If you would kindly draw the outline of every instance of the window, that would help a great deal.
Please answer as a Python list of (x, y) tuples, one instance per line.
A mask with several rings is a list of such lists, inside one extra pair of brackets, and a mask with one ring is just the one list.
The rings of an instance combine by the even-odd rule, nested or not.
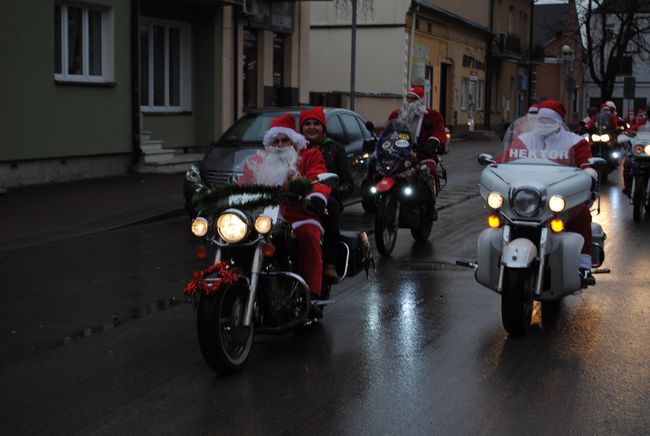
[(621, 59), (621, 61), (617, 66), (617, 70), (616, 75), (622, 75), (629, 76), (633, 74), (633, 58), (631, 57), (626, 56)]
[(342, 125), (340, 121), (338, 116), (334, 115), (327, 119), (327, 135), (331, 138), (340, 143), (346, 143), (345, 136)]
[(189, 26), (184, 24), (165, 22), (148, 19), (143, 19), (140, 28), (140, 99), (141, 109), (146, 112), (182, 111), (190, 109), (190, 65)]
[(274, 33), (273, 40), (273, 87), (280, 88), (284, 86), (284, 73), (285, 51), (285, 39), (283, 34)]
[(514, 18), (514, 7), (510, 6), (509, 8), (508, 15), (508, 31), (509, 33), (513, 33), (514, 31), (514, 22), (513, 24)]
[(345, 114), (341, 114), (340, 117), (341, 120), (347, 133), (348, 141), (349, 143), (356, 141), (363, 140), (363, 135), (361, 131), (360, 127), (358, 123), (353, 115)]
[(243, 55), (243, 104), (245, 108), (253, 108), (257, 107), (257, 33), (255, 29), (244, 28)]
[(460, 99), (460, 107), (461, 111), (466, 111), (468, 106), (468, 95), (469, 79), (467, 78), (462, 78), (461, 80)]
[(114, 80), (113, 13), (111, 9), (92, 8), (62, 4), (55, 4), (54, 39), (55, 43), (54, 70), (56, 80), (80, 82), (108, 82)]

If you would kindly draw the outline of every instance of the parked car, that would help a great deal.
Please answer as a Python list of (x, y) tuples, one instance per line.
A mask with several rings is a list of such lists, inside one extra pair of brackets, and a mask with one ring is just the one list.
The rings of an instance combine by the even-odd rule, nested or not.
[[(185, 175), (184, 187), (185, 209), (192, 218), (197, 214), (191, 202), (194, 193), (203, 186), (210, 187), (233, 183), (243, 174), (243, 164), (248, 157), (263, 148), (262, 139), (270, 124), (272, 119), (286, 113), (292, 114), (298, 123), (300, 107), (258, 109), (247, 113), (237, 120), (213, 145), (200, 162), (191, 166)], [(358, 187), (366, 172), (368, 154), (363, 148), (372, 149), (376, 140), (374, 133), (374, 126), (361, 115), (350, 110), (337, 108), (324, 108), (327, 124), (327, 135), (342, 144), (346, 150), (355, 183), (355, 191), (358, 191)]]

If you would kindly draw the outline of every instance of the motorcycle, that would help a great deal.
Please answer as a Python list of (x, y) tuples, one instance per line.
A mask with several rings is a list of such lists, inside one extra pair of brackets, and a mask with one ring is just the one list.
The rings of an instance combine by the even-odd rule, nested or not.
[[(312, 300), (307, 283), (296, 271), (296, 248), (292, 226), (278, 217), (279, 204), (301, 203), (311, 188), (310, 182), (292, 181), (288, 192), (277, 187), (243, 186), (232, 185), (199, 192), (195, 198), (201, 212), (192, 222), (192, 231), (195, 236), (203, 238), (216, 250), (211, 267), (195, 273), (191, 282), (186, 286), (184, 293), (190, 296), (197, 315), (197, 330), (200, 349), (206, 363), (219, 374), (235, 373), (242, 370), (251, 352), (254, 334), (279, 334), (312, 322), (321, 317), (323, 307), (334, 302), (329, 297), (331, 285), (323, 281), (322, 299)], [(369, 264), (374, 265), (366, 232), (341, 231), (336, 269), (342, 280), (354, 276), (363, 269), (368, 273)], [(335, 186), (338, 179), (337, 174), (326, 173), (319, 176), (317, 182)], [(207, 247), (200, 246), (196, 257), (206, 258)]]
[[(554, 162), (562, 157), (562, 151), (551, 149), (530, 150), (517, 148), (515, 141), (528, 132), (523, 128), (518, 135), (508, 131), (504, 138), (512, 138), (512, 142), (506, 140), (496, 158), (489, 154), (478, 155), (478, 162), (485, 167), (480, 176), (480, 194), (489, 213), (488, 228), (480, 233), (477, 246), (478, 261), (457, 260), (457, 264), (474, 268), (477, 282), (500, 294), (502, 322), (506, 331), (513, 336), (523, 335), (531, 324), (533, 300), (541, 301), (542, 315), (552, 318), (556, 314), (562, 299), (592, 284), (588, 278), (579, 274), (579, 260), (584, 238), (578, 233), (566, 231), (566, 223), (574, 208), (599, 201), (596, 181), (584, 170)], [(596, 268), (602, 265), (605, 256), (604, 243), (606, 236), (600, 224), (592, 223), (592, 267)], [(605, 166), (604, 159), (591, 157), (588, 163), (593, 167)], [(510, 129), (521, 127), (521, 118), (513, 124)], [(597, 270), (592, 273), (609, 272), (606, 270)]]
[(377, 211), (375, 215), (375, 238), (377, 249), (382, 256), (390, 255), (396, 242), (398, 228), (410, 228), (413, 238), (417, 241), (424, 241), (429, 238), (435, 218), (435, 210), (434, 203), (436, 195), (429, 186), (436, 186), (427, 166), (419, 163), (414, 152), (408, 131), (395, 130), (386, 134), (377, 147), (375, 153), (375, 158), (378, 180), (375, 185), (370, 188), (370, 192), (377, 197)]
[(626, 134), (619, 135), (618, 139), (619, 143), (624, 144), (627, 149), (627, 170), (629, 173), (631, 183), (630, 196), (630, 201), (633, 206), (633, 218), (636, 223), (642, 221), (644, 214), (650, 212), (650, 132), (638, 132), (635, 136), (631, 137)]
[(599, 180), (602, 184), (607, 180), (608, 174), (617, 169), (623, 154), (617, 141), (615, 134), (610, 131), (609, 126), (609, 117), (605, 120), (597, 121), (590, 134), (585, 134), (584, 136), (590, 144), (592, 156), (605, 159), (607, 165), (599, 173)]

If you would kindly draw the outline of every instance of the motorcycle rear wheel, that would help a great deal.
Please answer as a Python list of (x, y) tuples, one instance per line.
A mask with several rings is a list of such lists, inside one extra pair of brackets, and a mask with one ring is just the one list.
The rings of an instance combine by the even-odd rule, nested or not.
[(504, 272), (501, 307), (502, 317), (502, 323), (506, 331), (512, 336), (520, 336), (526, 333), (531, 322), (532, 316), (533, 301), (531, 291), (526, 289), (526, 285), (527, 269), (514, 269), (506, 268)]
[(215, 372), (223, 375), (238, 372), (242, 370), (250, 354), (253, 340), (253, 326), (249, 327), (242, 326), (243, 322), (248, 295), (248, 291), (244, 286), (236, 284), (219, 291), (214, 295), (208, 296), (202, 295), (200, 299), (197, 314), (197, 329), (200, 348), (205, 361)]
[(636, 177), (634, 182), (635, 184), (635, 188), (633, 198), (633, 218), (635, 222), (641, 222), (644, 216), (645, 202), (647, 194), (646, 191), (647, 180), (643, 177)]
[(389, 256), (394, 248), (396, 242), (398, 226), (397, 221), (397, 202), (393, 195), (388, 194), (380, 197), (377, 210), (375, 217), (375, 242), (380, 255), (385, 256)]

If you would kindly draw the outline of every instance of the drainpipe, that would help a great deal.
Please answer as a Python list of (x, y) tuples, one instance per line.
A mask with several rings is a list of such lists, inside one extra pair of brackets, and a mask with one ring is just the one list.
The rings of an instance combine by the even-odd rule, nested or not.
[(486, 91), (485, 118), (485, 130), (491, 130), (491, 117), (492, 83), (492, 50), (493, 20), (494, 9), (493, 0), (490, 0), (489, 5), (489, 32), (487, 40), (486, 61)]
[(407, 64), (408, 65), (407, 84), (406, 82), (405, 93), (410, 88), (412, 80), (412, 59), (414, 47), (414, 43), (416, 22), (416, 14), (420, 7), (416, 6), (412, 10), (411, 28), (411, 32), (409, 44)]
[(531, 0), (531, 15), (529, 34), (529, 56), (528, 79), (528, 108), (532, 103), (532, 71), (533, 67), (532, 60), (534, 44), (533, 43), (534, 14), (534, 0)]
[(132, 144), (132, 155), (131, 162), (134, 166), (139, 160), (141, 152), (140, 144), (141, 124), (140, 97), (140, 52), (139, 35), (140, 13), (140, 0), (132, 0), (131, 3), (131, 122)]
[[(232, 8), (232, 18), (233, 40), (233, 54), (232, 58), (233, 66), (233, 80), (234, 84), (233, 107), (233, 117), (232, 122), (238, 119), (239, 100), (238, 98), (239, 86), (238, 63), (239, 65), (238, 51), (239, 43), (238, 38), (239, 34), (238, 29), (239, 31), (237, 16), (234, 5)], [(226, 130), (225, 126), (221, 126), (222, 133)]]

